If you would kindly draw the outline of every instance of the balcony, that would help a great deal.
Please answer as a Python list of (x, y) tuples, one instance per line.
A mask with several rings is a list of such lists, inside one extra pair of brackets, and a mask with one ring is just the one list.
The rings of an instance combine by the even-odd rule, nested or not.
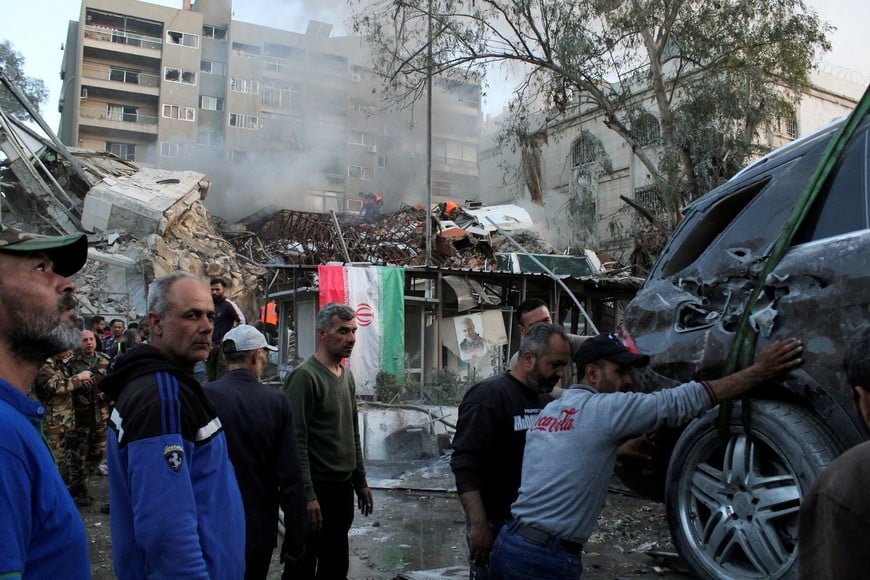
[(134, 113), (117, 111), (101, 112), (82, 110), (79, 122), (80, 126), (93, 128), (95, 133), (100, 134), (104, 132), (117, 131), (129, 133), (156, 135), (158, 131), (158, 117)]
[(82, 84), (85, 89), (96, 88), (119, 93), (131, 93), (139, 95), (159, 96), (160, 76), (155, 73), (150, 73), (114, 66), (84, 62), (82, 66)]
[(150, 57), (159, 59), (162, 48), (162, 38), (150, 36), (102, 26), (86, 25), (84, 29), (84, 46), (111, 51)]

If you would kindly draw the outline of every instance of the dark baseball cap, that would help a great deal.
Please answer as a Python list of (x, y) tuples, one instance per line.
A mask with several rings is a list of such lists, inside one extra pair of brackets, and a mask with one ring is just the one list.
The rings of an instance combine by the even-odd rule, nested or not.
[(87, 259), (88, 244), (86, 234), (76, 234), (60, 236), (47, 236), (23, 232), (11, 227), (0, 226), (0, 252), (17, 253), (45, 253), (53, 261), (53, 271), (62, 276), (70, 276), (80, 270), (84, 265)]
[(647, 355), (632, 353), (613, 333), (605, 333), (589, 338), (582, 343), (574, 357), (579, 373), (583, 374), (586, 365), (602, 359), (610, 361), (619, 365), (634, 367), (642, 367), (648, 365), (651, 358)]

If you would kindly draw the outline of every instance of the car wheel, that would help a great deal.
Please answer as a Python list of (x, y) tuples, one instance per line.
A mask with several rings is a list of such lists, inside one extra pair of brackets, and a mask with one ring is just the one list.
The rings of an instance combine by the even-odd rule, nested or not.
[(822, 424), (807, 412), (792, 405), (774, 401), (751, 401), (751, 435), (747, 436), (742, 425), (741, 402), (735, 402), (728, 425), (727, 436), (723, 438), (716, 426), (718, 409), (695, 421), (683, 432), (672, 454), (667, 476), (666, 503), (669, 525), (674, 543), (693, 573), (699, 577), (734, 578), (779, 578), (796, 576), (796, 556), (799, 507), (813, 480), (836, 456), (839, 450)]

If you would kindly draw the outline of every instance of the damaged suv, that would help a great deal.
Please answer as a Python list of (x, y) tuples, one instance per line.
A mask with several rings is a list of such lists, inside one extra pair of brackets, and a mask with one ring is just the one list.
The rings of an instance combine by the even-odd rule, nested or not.
[[(710, 193), (693, 203), (660, 255), (641, 291), (625, 311), (624, 338), (652, 357), (650, 370), (676, 382), (717, 378), (727, 373), (737, 351), (742, 348), (750, 355), (770, 342), (793, 336), (804, 341), (803, 364), (794, 371), (753, 391), (750, 396), (696, 420), (682, 431), (657, 434), (668, 517), (674, 542), (695, 576), (725, 578), (778, 578), (795, 576), (799, 503), (818, 473), (842, 451), (866, 439), (867, 432), (854, 407), (852, 393), (842, 369), (842, 359), (851, 338), (870, 315), (870, 118), (865, 114), (867, 95), (851, 117), (765, 156)], [(751, 338), (741, 338), (747, 324), (752, 329)], [(647, 390), (664, 387), (641, 381)]]

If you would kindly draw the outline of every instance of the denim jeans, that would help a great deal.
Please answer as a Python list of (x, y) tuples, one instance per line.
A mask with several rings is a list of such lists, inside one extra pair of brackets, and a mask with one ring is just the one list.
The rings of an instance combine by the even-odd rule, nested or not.
[(564, 550), (554, 544), (538, 545), (528, 541), (515, 533), (509, 524), (501, 528), (490, 557), (489, 574), (491, 580), (567, 580), (580, 579), (582, 572), (582, 562), (580, 556)]

